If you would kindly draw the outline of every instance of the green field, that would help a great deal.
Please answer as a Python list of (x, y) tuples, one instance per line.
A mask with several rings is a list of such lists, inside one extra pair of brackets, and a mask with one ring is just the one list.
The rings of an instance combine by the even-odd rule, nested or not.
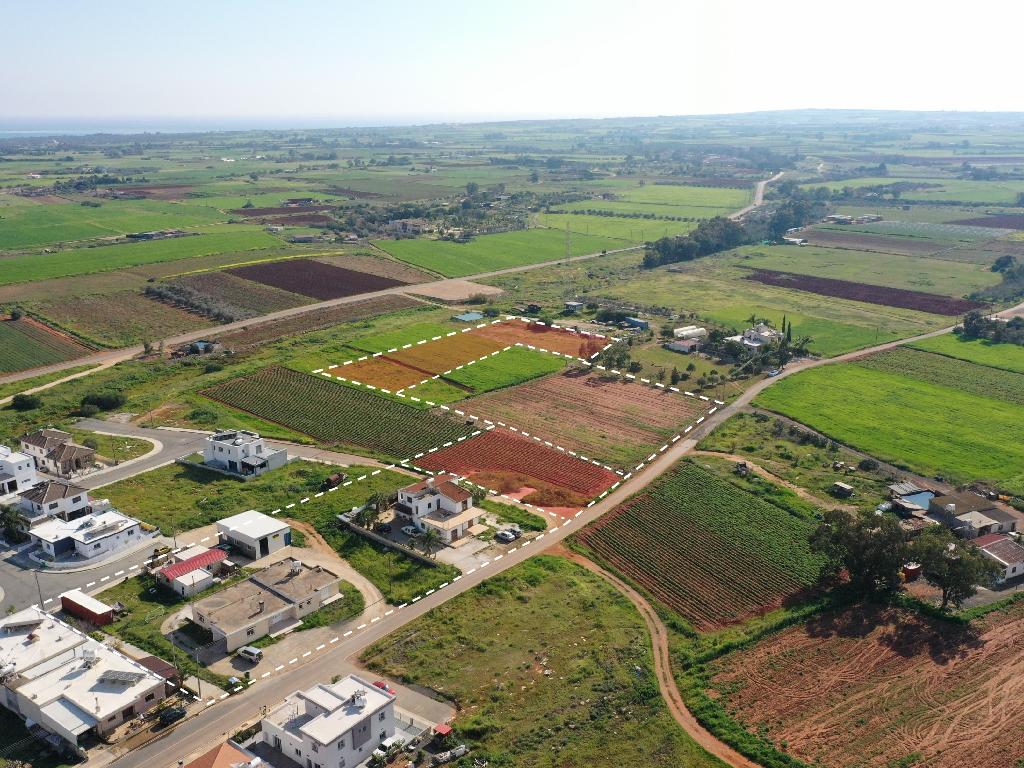
[(905, 200), (936, 201), (960, 201), (987, 204), (1002, 204), (1011, 205), (1015, 202), (1017, 194), (1024, 191), (1024, 181), (978, 181), (942, 178), (918, 178), (866, 177), (804, 185), (809, 188), (826, 186), (835, 191), (840, 191), (845, 187), (859, 188), (871, 186), (887, 185), (902, 182), (932, 184), (937, 186), (903, 192), (900, 197)]
[(445, 378), (472, 389), (478, 394), (514, 385), (561, 370), (565, 367), (564, 359), (556, 356), (519, 347), (513, 348), (449, 373)]
[(691, 222), (594, 215), (583, 215), (552, 213), (538, 215), (538, 219), (543, 226), (564, 232), (566, 226), (574, 233), (620, 239), (636, 243), (654, 240), (663, 237), (684, 234), (695, 228), (696, 224)]
[(947, 334), (912, 343), (911, 347), (942, 355), (1016, 373), (1024, 374), (1024, 346), (1007, 343), (997, 343), (984, 339), (966, 339), (956, 334)]
[(173, 261), (220, 253), (268, 248), (281, 245), (281, 241), (257, 228), (248, 226), (226, 225), (214, 231), (207, 231), (199, 235), (147, 242), (129, 243), (68, 250), (55, 253), (12, 256), (4, 259), (4, 268), (0, 273), (0, 285), (95, 273), (160, 262)]
[(650, 638), (641, 617), (627, 600), (597, 576), (561, 558), (545, 556), (532, 559), (490, 579), (370, 646), (361, 658), (373, 672), (430, 689), (455, 702), (461, 714), (452, 722), (458, 742), (470, 745), (473, 757), (503, 768), (512, 766), (617, 768), (639, 763), (652, 768), (721, 768), (722, 763), (703, 752), (672, 719), (663, 702), (654, 677)]
[[(420, 239), (376, 241), (376, 245), (400, 260), (451, 277), (459, 277), (506, 268), (557, 260), (565, 256), (565, 233), (550, 229), (533, 229), (481, 236), (465, 244), (447, 241)], [(621, 241), (594, 236), (577, 235), (571, 239), (571, 255), (590, 254), (625, 247)]]
[(873, 370), (857, 364), (840, 364), (819, 367), (781, 380), (760, 394), (754, 404), (793, 418), (837, 440), (893, 464), (926, 475), (941, 475), (956, 483), (985, 479), (1020, 484), (1024, 479), (1024, 442), (1017, 439), (1024, 414), (1022, 407), (895, 373)]
[[(693, 205), (674, 205), (654, 203), (632, 202), (621, 200), (586, 200), (554, 206), (550, 209), (554, 213), (578, 213), (590, 210), (621, 215), (635, 222), (656, 225), (677, 224), (681, 222), (661, 219), (661, 217), (688, 219), (698, 219), (729, 215), (742, 206), (730, 207), (699, 206)], [(650, 218), (629, 218), (632, 214)]]
[(0, 373), (16, 372), (73, 359), (88, 354), (89, 349), (67, 338), (50, 332), (24, 319), (0, 321)]

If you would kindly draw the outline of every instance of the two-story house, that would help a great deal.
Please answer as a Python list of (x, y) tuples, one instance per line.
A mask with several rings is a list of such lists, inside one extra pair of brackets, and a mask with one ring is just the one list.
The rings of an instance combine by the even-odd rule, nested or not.
[(395, 510), (397, 514), (409, 519), (412, 525), (422, 532), (431, 527), (438, 532), (445, 543), (450, 544), (472, 533), (471, 529), (479, 524), (481, 510), (473, 506), (472, 494), (457, 484), (453, 475), (439, 475), (400, 489)]
[(25, 435), (20, 438), (21, 451), (32, 457), (38, 469), (59, 477), (70, 477), (92, 468), (95, 464), (95, 450), (74, 443), (70, 434), (57, 429), (45, 428)]
[(6, 446), (0, 445), (0, 501), (3, 501), (35, 485), (39, 481), (33, 459), (26, 453), (15, 451)]
[(90, 511), (90, 500), (86, 488), (63, 481), (46, 480), (22, 491), (20, 495), (18, 510), (27, 529), (49, 520), (57, 518), (63, 521), (70, 521), (87, 515)]
[(260, 435), (250, 431), (239, 430), (219, 432), (207, 437), (204, 446), (204, 465), (241, 476), (256, 476), (285, 465), (287, 461), (287, 451), (269, 449)]

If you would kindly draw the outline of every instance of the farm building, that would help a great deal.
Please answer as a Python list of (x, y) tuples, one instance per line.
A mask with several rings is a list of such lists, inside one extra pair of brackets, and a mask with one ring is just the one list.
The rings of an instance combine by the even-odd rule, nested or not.
[(664, 348), (671, 351), (683, 354), (691, 354), (699, 349), (699, 341), (696, 339), (681, 339), (665, 344)]
[(833, 483), (831, 489), (831, 493), (837, 497), (842, 498), (848, 498), (854, 496), (854, 488), (848, 484), (838, 481)]
[(317, 762), (325, 765), (357, 766), (366, 764), (377, 747), (396, 734), (395, 695), (354, 675), (349, 675), (331, 684), (319, 684), (304, 691), (296, 691), (268, 713), (261, 723), (263, 742), (290, 760), (299, 760), (304, 755), (318, 755)]
[(227, 554), (224, 550), (216, 548), (212, 549), (197, 546), (180, 553), (177, 561), (164, 566), (156, 572), (156, 581), (183, 597), (190, 597), (214, 585), (214, 577), (225, 568)]
[(260, 435), (251, 431), (237, 430), (216, 433), (206, 438), (204, 446), (204, 466), (245, 477), (254, 477), (285, 465), (288, 457), (286, 451), (269, 449)]
[(0, 501), (8, 499), (18, 492), (32, 487), (38, 482), (38, 478), (34, 461), (28, 454), (12, 450), (6, 446), (0, 445)]
[(45, 428), (25, 435), (20, 438), (21, 451), (34, 459), (37, 469), (61, 477), (70, 477), (93, 467), (95, 463), (95, 450), (72, 443), (71, 435), (60, 430)]
[(934, 496), (929, 503), (929, 514), (935, 516), (955, 533), (963, 538), (972, 539), (992, 533), (1009, 533), (1017, 530), (1020, 517), (1020, 513), (1015, 512), (1006, 505), (971, 492), (955, 492), (950, 494)]
[(112, 509), (106, 510), (68, 521), (55, 517), (28, 530), (29, 539), (50, 559), (90, 561), (112, 554), (121, 549), (141, 543), (145, 538), (139, 521)]
[(445, 543), (450, 544), (474, 533), (473, 528), (479, 524), (481, 510), (473, 506), (472, 494), (456, 484), (453, 475), (439, 475), (400, 489), (395, 509), (396, 513), (409, 519), (414, 526), (422, 532), (430, 528), (435, 529)]
[(585, 306), (584, 302), (572, 301), (566, 301), (564, 304), (564, 312), (571, 314), (576, 314), (582, 310)]
[(981, 552), (998, 564), (1002, 571), (997, 578), (1000, 583), (1024, 575), (1024, 548), (1007, 534), (994, 533), (981, 536), (972, 542)]
[(632, 317), (627, 317), (623, 319), (622, 324), (626, 327), (641, 330), (645, 330), (649, 329), (649, 322), (640, 318)]
[(763, 323), (747, 329), (741, 334), (736, 336), (728, 337), (725, 341), (733, 341), (740, 343), (749, 348), (755, 350), (778, 341), (782, 338), (782, 334), (773, 328)]
[(112, 623), (114, 619), (114, 608), (84, 593), (79, 588), (60, 594), (61, 607), (64, 613), (89, 622), (95, 626), (102, 626)]
[(246, 556), (254, 560), (264, 557), (291, 544), (291, 530), (288, 524), (276, 518), (258, 512), (253, 509), (217, 522), (217, 530), (222, 542), (229, 544)]
[(226, 652), (230, 652), (267, 635), (283, 633), (298, 625), (303, 617), (342, 597), (339, 592), (340, 578), (320, 566), (309, 567), (292, 558), (274, 564), (245, 580), (193, 604), (193, 619), (197, 624), (212, 631), (215, 641), (224, 642)]
[(678, 340), (685, 339), (698, 339), (706, 337), (708, 333), (706, 328), (693, 325), (681, 327), (673, 330), (673, 337)]

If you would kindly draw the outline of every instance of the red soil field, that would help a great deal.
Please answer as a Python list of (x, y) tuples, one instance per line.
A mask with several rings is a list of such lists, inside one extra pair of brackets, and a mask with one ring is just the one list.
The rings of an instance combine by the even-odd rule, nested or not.
[(987, 306), (983, 303), (959, 298), (910, 290), (812, 276), (773, 270), (755, 269), (745, 279), (768, 285), (804, 291), (822, 295), (874, 304), (915, 310), (939, 315), (954, 316)]
[(403, 389), (420, 382), (428, 376), (424, 372), (401, 365), (384, 357), (371, 357), (366, 360), (354, 362), (348, 365), (332, 366), (327, 371), (333, 375), (342, 377), (361, 383), (395, 391)]
[(519, 477), (518, 482), (525, 480), (535, 481), (591, 499), (616, 482), (617, 476), (612, 472), (570, 456), (532, 440), (504, 430), (495, 429), (483, 433), (471, 439), (423, 456), (415, 461), (418, 466), (434, 471), (447, 471), (473, 478), (477, 474), (510, 473)]
[(720, 658), (711, 666), (713, 695), (722, 696), (726, 709), (753, 731), (764, 725), (772, 742), (787, 741), (789, 753), (807, 763), (834, 768), (851, 765), (888, 766), (917, 751), (923, 758), (912, 764), (940, 768), (1010, 768), (1024, 757), (1024, 645), (1019, 641), (1024, 629), (1024, 610), (1019, 604), (963, 627), (895, 609), (854, 608), (838, 614), (826, 614), (771, 636), (749, 648)]
[(320, 300), (326, 300), (382, 290), (404, 284), (396, 280), (337, 267), (310, 259), (292, 259), (280, 261), (261, 263), (225, 270), (237, 276)]
[(705, 409), (702, 401), (640, 383), (603, 377), (586, 371), (571, 370), (559, 375), (544, 377), (518, 386), (479, 396), (468, 401), (463, 406), (466, 411), (492, 421), (508, 423), (532, 433), (542, 434), (554, 443), (589, 456), (599, 456), (622, 466), (635, 464), (695, 419)]
[(1006, 214), (1000, 214), (959, 220), (949, 222), (950, 224), (981, 227), (986, 227), (1017, 230), (1024, 230), (1024, 215)]
[(561, 329), (554, 329), (545, 325), (518, 320), (513, 320), (495, 324), (489, 324), (482, 328), (475, 329), (466, 335), (476, 335), (502, 342), (502, 346), (517, 343), (525, 344), (569, 355), (587, 358), (610, 343), (610, 339), (581, 334)]

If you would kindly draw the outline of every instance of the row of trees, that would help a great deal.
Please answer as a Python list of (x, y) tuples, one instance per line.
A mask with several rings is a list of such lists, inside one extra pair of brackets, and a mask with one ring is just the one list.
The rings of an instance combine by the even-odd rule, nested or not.
[(749, 235), (741, 224), (724, 217), (715, 217), (710, 219), (702, 220), (693, 231), (685, 235), (677, 237), (662, 238), (649, 245), (643, 259), (643, 266), (649, 268), (691, 260), (729, 249), (750, 242)]
[(999, 343), (1010, 343), (1024, 346), (1024, 318), (1018, 317), (1013, 318), (1007, 322), (991, 319), (979, 312), (973, 311), (966, 314), (963, 323), (956, 331), (963, 337), (969, 339), (986, 339)]
[(825, 575), (837, 578), (842, 571), (847, 574), (850, 588), (857, 597), (875, 598), (894, 593), (901, 584), (901, 573), (906, 562), (920, 563), (923, 579), (942, 591), (941, 609), (945, 610), (951, 605), (959, 607), (964, 600), (976, 594), (978, 586), (990, 586), (1000, 571), (998, 566), (972, 545), (959, 539), (944, 526), (934, 525), (927, 528), (914, 540), (910, 541), (894, 516), (875, 512), (863, 512), (853, 515), (841, 510), (825, 512), (824, 520), (812, 537), (812, 549), (826, 558)]

